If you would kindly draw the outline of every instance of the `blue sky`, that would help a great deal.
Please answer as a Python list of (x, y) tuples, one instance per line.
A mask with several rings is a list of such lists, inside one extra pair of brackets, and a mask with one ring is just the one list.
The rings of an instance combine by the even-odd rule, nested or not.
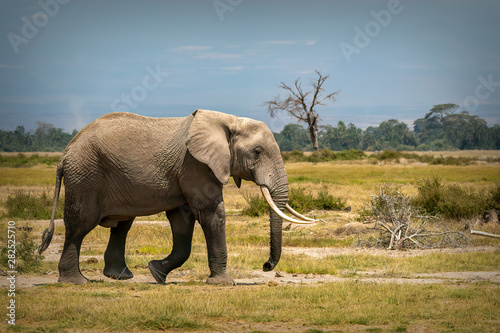
[(340, 91), (336, 102), (318, 108), (323, 124), (335, 124), (340, 120), (365, 128), (393, 118), (412, 124), (413, 120), (420, 118), (435, 104), (456, 103), (469, 112), (487, 120), (490, 125), (500, 122), (500, 0), (416, 0), (274, 1), (230, 0), (185, 1), (120, 1), (68, 0), (12, 1), (2, 0), (0, 18), (0, 129), (13, 130), (19, 124), (28, 130), (36, 128), (36, 121), (48, 122), (67, 131), (79, 129), (103, 114), (122, 110), (155, 117), (186, 116), (199, 107), (263, 120), (275, 131), (294, 121), (283, 115), (278, 119), (271, 119), (262, 103), (281, 93), (279, 82), (292, 83), (298, 76), (307, 84), (317, 70), (330, 77), (324, 85), (327, 91)]

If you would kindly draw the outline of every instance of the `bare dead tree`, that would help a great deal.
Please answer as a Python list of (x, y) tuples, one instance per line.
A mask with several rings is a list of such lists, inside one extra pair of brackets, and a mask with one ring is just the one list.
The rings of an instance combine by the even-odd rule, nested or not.
[(267, 105), (268, 111), (271, 117), (275, 117), (280, 112), (285, 112), (296, 118), (299, 122), (303, 122), (307, 124), (308, 129), (313, 147), (315, 151), (319, 150), (318, 138), (319, 126), (319, 115), (315, 108), (316, 106), (325, 105), (326, 100), (335, 101), (335, 95), (339, 93), (338, 91), (322, 96), (325, 91), (322, 87), (324, 83), (331, 75), (324, 76), (316, 69), (317, 78), (310, 81), (309, 86), (313, 89), (309, 91), (303, 91), (300, 77), (294, 81), (293, 87), (282, 82), (279, 87), (285, 90), (288, 94), (285, 99), (281, 99), (280, 96), (273, 97), (273, 99), (263, 103)]
[(397, 250), (411, 248), (428, 248), (451, 247), (462, 246), (470, 242), (469, 238), (461, 232), (449, 230), (443, 220), (438, 216), (429, 214), (417, 208), (412, 205), (412, 198), (401, 193), (396, 189), (388, 187), (383, 187), (379, 195), (373, 195), (370, 204), (370, 209), (375, 220), (375, 227), (381, 231), (380, 239), (376, 239), (373, 245), (378, 246), (383, 246), (390, 250)]

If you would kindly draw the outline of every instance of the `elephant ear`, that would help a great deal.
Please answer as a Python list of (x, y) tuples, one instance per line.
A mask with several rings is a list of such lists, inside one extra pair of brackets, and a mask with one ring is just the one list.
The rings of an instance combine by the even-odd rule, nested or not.
[(229, 123), (234, 116), (227, 115), (219, 112), (204, 110), (197, 110), (192, 114), (194, 118), (189, 128), (186, 143), (187, 149), (194, 158), (203, 163), (208, 165), (218, 180), (223, 184), (227, 184), (230, 176), (230, 171), (231, 157), (229, 145), (229, 135), (230, 137)]

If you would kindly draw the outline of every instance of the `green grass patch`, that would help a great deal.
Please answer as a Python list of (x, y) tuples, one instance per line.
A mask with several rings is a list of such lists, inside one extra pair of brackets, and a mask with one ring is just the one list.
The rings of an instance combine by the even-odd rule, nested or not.
[(32, 167), (38, 165), (44, 165), (53, 166), (57, 164), (61, 156), (49, 155), (43, 155), (35, 154), (28, 156), (20, 153), (16, 155), (4, 155), (0, 154), (0, 168), (9, 167), (17, 168), (22, 167)]
[(295, 180), (299, 177), (307, 177), (309, 182), (345, 185), (354, 185), (358, 184), (369, 185), (374, 185), (386, 183), (411, 184), (417, 184), (419, 179), (423, 179), (433, 175), (437, 175), (445, 182), (473, 183), (480, 185), (489, 185), (492, 183), (500, 182), (500, 175), (498, 166), (488, 165), (453, 166), (435, 165), (378, 165), (356, 164), (346, 164), (338, 162), (332, 163), (320, 163), (316, 164), (304, 163), (292, 163), (286, 164), (286, 169), (289, 179)]
[(290, 183), (302, 183), (306, 182), (309, 183), (313, 183), (317, 184), (322, 182), (321, 181), (317, 179), (312, 178), (307, 176), (300, 176), (296, 177), (288, 177), (289, 184)]
[[(426, 329), (437, 330), (454, 327), (464, 332), (494, 332), (500, 319), (497, 309), (500, 290), (497, 285), (491, 284), (461, 286), (459, 292), (456, 285), (369, 284), (345, 282), (312, 286), (280, 286), (272, 288), (264, 286), (225, 288), (194, 285), (153, 285), (143, 288), (138, 283), (92, 283), (82, 286), (63, 285), (55, 288), (49, 285), (24, 290), (18, 295), (22, 300), (15, 312), (20, 325), (16, 330), (29, 331), (42, 326), (44, 331), (99, 330), (114, 331), (153, 331), (174, 329), (181, 330), (226, 330), (237, 325), (257, 323), (266, 330), (272, 330), (276, 322), (289, 328), (298, 327), (312, 332), (350, 325), (387, 327), (390, 331), (419, 328), (425, 322)], [(0, 300), (4, 303), (7, 299), (7, 293), (2, 290)], [(48, 291), (52, 297), (45, 297)]]

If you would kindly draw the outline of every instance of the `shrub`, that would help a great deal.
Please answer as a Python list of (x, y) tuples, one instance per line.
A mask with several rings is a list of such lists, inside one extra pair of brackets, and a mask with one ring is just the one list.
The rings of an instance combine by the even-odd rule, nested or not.
[(446, 218), (458, 219), (463, 218), (471, 218), (493, 207), (495, 201), (494, 197), (499, 196), (498, 191), (498, 187), (491, 192), (485, 191), (477, 191), (470, 187), (455, 185), (444, 185), (438, 177), (420, 180), (418, 185), (418, 193), (414, 200), (414, 205), (420, 207), (433, 214), (439, 214)]
[(351, 149), (349, 150), (345, 150), (341, 152), (337, 153), (337, 159), (342, 160), (353, 160), (362, 159), (368, 156), (361, 150)]
[(284, 161), (295, 162), (305, 161), (305, 159), (304, 152), (298, 150), (294, 150), (290, 152), (282, 152), (282, 157)]
[(461, 165), (465, 164), (461, 159), (453, 157), (447, 157), (440, 156), (440, 157), (435, 158), (428, 164), (436, 165), (440, 165), (438, 164), (445, 165)]
[(374, 157), (381, 161), (394, 161), (399, 162), (400, 159), (403, 158), (429, 164), (436, 165), (465, 165), (474, 160), (466, 157), (461, 157), (457, 158), (453, 157), (446, 157), (442, 156), (438, 157), (435, 157), (429, 154), (424, 155), (420, 155), (415, 153), (410, 153), (398, 151), (394, 151), (386, 150), (381, 153), (373, 154)]
[[(16, 237), (15, 256), (16, 270), (20, 273), (25, 273), (35, 271), (40, 268), (43, 256), (38, 254), (38, 244), (34, 241), (34, 237), (31, 233), (31, 227), (26, 229), (16, 229), (15, 232)], [(8, 266), (8, 250), (7, 244), (0, 248), (0, 266), (7, 268)]]
[(402, 157), (402, 153), (397, 151), (386, 150), (381, 153), (379, 153), (375, 154), (375, 157), (379, 160), (383, 161), (388, 160), (397, 160)]
[(490, 193), (491, 193), (491, 196), (490, 200), (491, 200), (489, 209), (495, 209), (500, 210), (500, 184), (496, 184), (492, 189)]
[[(52, 196), (47, 195), (47, 191), (44, 191), (40, 194), (36, 194), (22, 190), (18, 190), (10, 194), (5, 202), (5, 206), (7, 210), (6, 216), (9, 218), (28, 219), (50, 219), (53, 200)], [(56, 212), (56, 217), (60, 218), (63, 214), (64, 198), (60, 195), (58, 203), (58, 208)]]
[(340, 210), (344, 209), (346, 205), (346, 201), (339, 198), (333, 196), (329, 194), (326, 188), (322, 189), (324, 190), (319, 191), (317, 198), (315, 200), (315, 205), (317, 209), (324, 210)]
[(255, 217), (259, 217), (263, 215), (268, 212), (269, 212), (269, 207), (266, 201), (262, 196), (258, 194), (254, 195), (246, 193), (247, 194), (243, 194), (244, 197), (248, 204), (249, 205), (242, 210), (242, 214), (245, 215)]
[(332, 161), (336, 159), (336, 153), (333, 151), (326, 149), (321, 149), (320, 151), (314, 152), (309, 156), (307, 157), (307, 161), (315, 163), (322, 162)]
[(433, 151), (456, 150), (457, 148), (450, 143), (445, 139), (438, 139), (428, 143), (419, 145), (415, 150), (426, 151), (432, 150)]
[(291, 189), (289, 195), (289, 203), (291, 207), (297, 210), (304, 211), (308, 211), (316, 209), (319, 210), (340, 210), (346, 207), (346, 202), (340, 198), (337, 198), (329, 194), (326, 186), (321, 190), (319, 191), (317, 196), (315, 197), (310, 193), (312, 192), (307, 192), (305, 188), (301, 187)]
[[(302, 212), (310, 211), (315, 209), (320, 210), (340, 210), (344, 208), (346, 204), (346, 202), (340, 198), (337, 198), (329, 194), (326, 187), (317, 193), (319, 194), (315, 198), (311, 192), (302, 187), (290, 188), (288, 202), (292, 208)], [(242, 210), (243, 215), (258, 217), (263, 215), (269, 211), (269, 207), (263, 197), (259, 195), (244, 194), (244, 197), (248, 204), (249, 205)]]
[(306, 192), (305, 188), (301, 187), (295, 188), (290, 188), (289, 194), (288, 203), (291, 207), (299, 211), (304, 211), (311, 210), (315, 206), (314, 202), (314, 198), (311, 192)]
[(289, 162), (309, 162), (313, 163), (326, 162), (338, 160), (354, 160), (366, 158), (366, 154), (361, 150), (352, 149), (350, 150), (345, 150), (341, 152), (337, 152), (327, 149), (322, 149), (317, 152), (312, 152), (311, 155), (307, 156), (301, 151), (296, 150), (289, 152), (282, 152), (282, 157), (284, 161)]

